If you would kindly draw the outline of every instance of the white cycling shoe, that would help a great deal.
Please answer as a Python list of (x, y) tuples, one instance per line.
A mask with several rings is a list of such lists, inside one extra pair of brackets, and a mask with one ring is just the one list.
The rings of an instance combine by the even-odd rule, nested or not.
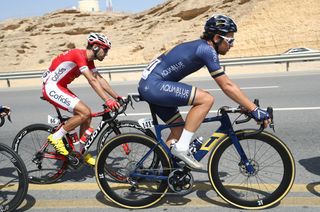
[(183, 161), (190, 167), (194, 169), (203, 169), (203, 165), (194, 158), (192, 153), (188, 150), (184, 151), (179, 150), (176, 148), (176, 144), (174, 144), (171, 149), (171, 154)]

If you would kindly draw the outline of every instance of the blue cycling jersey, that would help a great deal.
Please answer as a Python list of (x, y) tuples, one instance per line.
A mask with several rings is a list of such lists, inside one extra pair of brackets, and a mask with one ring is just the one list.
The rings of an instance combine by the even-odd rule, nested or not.
[(218, 56), (214, 48), (208, 44), (205, 40), (200, 39), (194, 41), (183, 43), (178, 45), (171, 50), (163, 54), (149, 64), (143, 72), (141, 81), (140, 79), (138, 90), (142, 98), (151, 104), (153, 109), (160, 118), (167, 123), (170, 123), (181, 116), (178, 110), (178, 106), (192, 105), (196, 94), (196, 87), (180, 82), (180, 80), (205, 66), (206, 66), (209, 72), (213, 78), (223, 75), (224, 73), (219, 64)]
[(143, 79), (147, 79), (149, 75), (169, 81), (179, 81), (185, 77), (196, 71), (200, 69), (205, 65), (212, 77), (216, 77), (222, 75), (224, 73), (220, 66), (218, 56), (214, 48), (208, 44), (205, 40), (200, 39), (194, 41), (183, 43), (178, 45), (168, 52), (163, 54), (151, 63), (145, 70), (142, 77)]

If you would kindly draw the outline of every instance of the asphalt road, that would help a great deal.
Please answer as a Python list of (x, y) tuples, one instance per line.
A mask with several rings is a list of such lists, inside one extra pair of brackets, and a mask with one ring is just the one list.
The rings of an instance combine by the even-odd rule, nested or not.
[[(275, 134), (285, 142), (291, 150), (295, 158), (297, 168), (295, 184), (288, 196), (277, 206), (268, 210), (277, 211), (318, 211), (320, 206), (320, 143), (319, 139), (320, 113), (320, 72), (291, 72), (270, 75), (266, 74), (237, 76), (231, 77), (244, 91), (250, 99), (259, 98), (261, 107), (273, 106), (274, 110), (276, 130)], [(26, 200), (21, 207), (19, 211), (92, 211), (113, 210), (122, 211), (103, 197), (95, 182), (94, 171), (87, 166), (83, 171), (67, 173), (60, 183), (44, 186), (30, 185), (29, 192)], [(21, 128), (33, 123), (47, 123), (47, 114), (54, 114), (53, 107), (39, 99), (42, 90), (38, 88), (18, 88), (0, 90), (1, 103), (12, 106), (12, 123), (7, 122), (0, 130), (0, 141), (11, 146), (14, 137)], [(221, 200), (210, 187), (207, 174), (203, 173), (193, 173), (197, 185), (195, 190), (190, 194), (184, 196), (168, 195), (160, 204), (149, 210), (154, 211), (193, 211), (199, 209), (203, 211), (215, 210), (224, 211), (240, 211), (231, 207)], [(210, 79), (201, 78), (189, 83), (208, 90), (215, 96), (215, 104), (209, 115), (215, 115), (217, 109), (222, 105), (237, 106), (220, 91), (215, 82)], [(95, 111), (100, 110), (102, 102), (89, 86), (72, 88), (74, 92), (90, 106)], [(143, 117), (147, 117), (149, 109), (146, 103), (134, 103), (135, 110), (128, 108), (127, 117), (120, 117), (120, 119), (127, 119), (136, 120)], [(136, 86), (137, 82), (111, 83), (118, 94), (137, 93)], [(216, 129), (217, 125), (205, 124), (198, 130), (197, 135), (207, 137)], [(257, 126), (253, 123), (235, 127), (237, 128)], [(181, 108), (183, 115), (188, 110), (188, 106)], [(97, 120), (92, 124), (96, 127)]]

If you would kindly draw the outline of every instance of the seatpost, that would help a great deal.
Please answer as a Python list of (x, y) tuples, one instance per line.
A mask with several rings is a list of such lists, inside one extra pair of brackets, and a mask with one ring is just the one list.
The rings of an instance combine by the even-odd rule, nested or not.
[(61, 120), (63, 120), (63, 118), (60, 111), (58, 107), (55, 107), (56, 111), (58, 115), (58, 118)]
[(149, 106), (151, 113), (153, 121), (153, 123), (154, 125), (158, 125), (158, 122), (157, 117), (153, 109), (151, 104), (149, 102)]

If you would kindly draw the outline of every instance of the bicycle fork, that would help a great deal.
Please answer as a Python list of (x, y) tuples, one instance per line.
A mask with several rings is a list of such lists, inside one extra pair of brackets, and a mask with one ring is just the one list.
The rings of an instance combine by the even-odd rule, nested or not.
[(253, 165), (250, 162), (241, 145), (238, 139), (236, 134), (233, 132), (232, 131), (229, 135), (233, 144), (235, 147), (241, 159), (241, 161), (239, 163), (239, 167), (246, 170), (246, 171), (249, 175), (253, 175), (255, 173), (255, 169)]

